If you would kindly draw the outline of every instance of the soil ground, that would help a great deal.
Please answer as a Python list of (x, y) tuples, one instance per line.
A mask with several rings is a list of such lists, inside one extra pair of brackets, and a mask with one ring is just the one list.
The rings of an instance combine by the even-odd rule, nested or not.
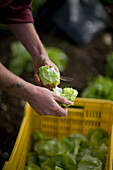
[[(51, 32), (48, 33), (40, 32), (40, 37), (43, 43), (47, 46), (52, 46), (60, 48), (67, 54), (69, 59), (67, 67), (64, 71), (62, 75), (72, 77), (75, 79), (70, 83), (66, 83), (62, 82), (61, 85), (62, 87), (69, 86), (76, 88), (79, 92), (79, 96), (83, 89), (87, 86), (87, 82), (89, 77), (93, 77), (99, 74), (100, 74), (104, 75), (106, 60), (109, 53), (109, 52), (113, 51), (113, 5), (105, 5), (106, 10), (111, 20), (110, 24), (108, 28), (98, 33), (89, 44), (83, 46), (79, 46), (61, 38), (58, 34)], [(0, 161), (0, 168), (1, 168), (4, 162), (5, 159), (6, 161), (9, 157), (13, 148), (21, 123), (24, 111), (24, 109), (25, 101), (19, 99), (13, 96), (12, 96), (6, 92), (1, 90), (0, 93)], [(13, 34), (9, 31), (5, 31), (0, 29), (0, 40), (1, 38), (0, 47), (0, 60), (7, 68), (11, 56), (10, 45), (10, 44), (16, 40), (16, 39)], [(34, 83), (33, 74), (34, 73), (27, 73), (29, 72), (22, 74), (22, 78), (23, 78), (28, 81)], [(106, 38), (105, 37), (111, 38), (110, 43), (106, 43)]]

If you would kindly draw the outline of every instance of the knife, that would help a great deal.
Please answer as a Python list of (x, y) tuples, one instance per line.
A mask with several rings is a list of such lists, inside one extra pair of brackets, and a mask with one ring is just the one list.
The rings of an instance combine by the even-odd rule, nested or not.
[(74, 78), (64, 76), (60, 76), (60, 80), (64, 81), (69, 82), (74, 80)]

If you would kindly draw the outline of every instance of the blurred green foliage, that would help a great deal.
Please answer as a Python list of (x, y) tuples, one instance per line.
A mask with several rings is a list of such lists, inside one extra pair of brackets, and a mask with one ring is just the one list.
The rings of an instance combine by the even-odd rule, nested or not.
[(113, 80), (108, 77), (105, 77), (101, 75), (97, 75), (99, 76), (95, 77), (93, 81), (89, 81), (88, 84), (88, 86), (82, 91), (81, 96), (81, 97), (90, 98), (105, 99), (113, 100)]
[(25, 71), (31, 71), (32, 73), (33, 69), (33, 63), (32, 58), (25, 48), (24, 47), (19, 41), (12, 43), (11, 46), (12, 57), (9, 63), (9, 70), (16, 74), (16, 75), (20, 75), (18, 76), (23, 75), (21, 74)]
[(82, 91), (81, 96), (81, 97), (90, 98), (104, 99), (113, 100), (113, 52), (110, 52), (108, 55), (106, 64), (105, 65), (105, 76), (99, 75), (94, 78), (93, 81), (91, 80), (88, 81), (88, 84), (86, 88)]
[(113, 78), (113, 52), (111, 52), (108, 54), (107, 61), (105, 68), (105, 75), (108, 77)]
[[(23, 74), (25, 72), (23, 71), (33, 72), (33, 63), (32, 58), (31, 56), (21, 43), (18, 41), (11, 44), (11, 50), (12, 56), (9, 63), (9, 70), (16, 74), (16, 75), (20, 75), (19, 76)], [(54, 47), (45, 47), (46, 51), (47, 51), (48, 55), (53, 63), (55, 63), (57, 67), (58, 67), (61, 72), (65, 69), (67, 65), (68, 57), (62, 50)]]
[(9, 27), (5, 24), (0, 24), (0, 30), (10, 31)]
[(34, 14), (46, 1), (47, 0), (32, 0), (32, 10)]
[(46, 50), (51, 61), (56, 65), (57, 65), (57, 66), (62, 73), (63, 69), (64, 71), (67, 65), (68, 57), (61, 49), (54, 47), (45, 47)]

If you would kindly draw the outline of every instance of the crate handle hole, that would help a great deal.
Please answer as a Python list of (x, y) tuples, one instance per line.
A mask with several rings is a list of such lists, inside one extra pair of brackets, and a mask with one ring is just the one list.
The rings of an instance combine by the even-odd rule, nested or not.
[(70, 106), (70, 108), (83, 109), (84, 109), (84, 106), (79, 106), (73, 105), (75, 106)]

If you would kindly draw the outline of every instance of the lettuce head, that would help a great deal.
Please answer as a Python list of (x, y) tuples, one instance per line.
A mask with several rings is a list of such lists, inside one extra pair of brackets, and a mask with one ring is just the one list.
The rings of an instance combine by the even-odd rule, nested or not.
[[(74, 102), (78, 94), (78, 91), (72, 88), (67, 87), (63, 89), (61, 88), (57, 87), (53, 89), (53, 93), (54, 92), (58, 95), (62, 97), (64, 97), (68, 100), (72, 102), (71, 106), (72, 105), (74, 105)], [(64, 103), (63, 106), (65, 106)]]
[(55, 67), (50, 67), (46, 65), (47, 66), (41, 66), (39, 69), (39, 76), (41, 80), (44, 85), (48, 85), (55, 84), (57, 86), (60, 82), (60, 72), (58, 72), (53, 68)]

